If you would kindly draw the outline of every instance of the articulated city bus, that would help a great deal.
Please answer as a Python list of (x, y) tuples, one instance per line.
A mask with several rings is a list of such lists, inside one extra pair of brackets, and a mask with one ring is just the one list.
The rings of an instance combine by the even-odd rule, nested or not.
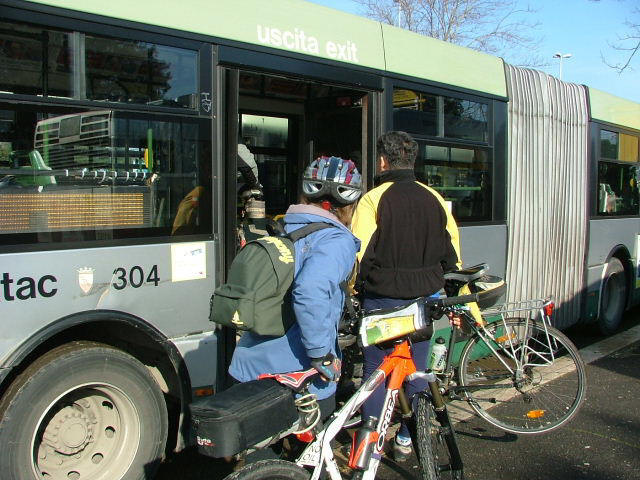
[(638, 189), (640, 105), (583, 86), (565, 83), (540, 72), (509, 66), (500, 59), (309, 3), (295, 0), (214, 2), (0, 0), (0, 444), (0, 470), (4, 479), (62, 478), (123, 479), (150, 477), (166, 450), (183, 448), (190, 441), (184, 409), (195, 396), (209, 395), (222, 388), (235, 336), (208, 322), (210, 293), (223, 279), (237, 248), (237, 146), (247, 147), (255, 158), (269, 216), (279, 215), (298, 199), (302, 167), (318, 155), (331, 154), (355, 159), (369, 187), (373, 184), (376, 136), (387, 129), (410, 131), (421, 146), (415, 175), (443, 194), (460, 226), (464, 264), (487, 261), (496, 275), (505, 275), (509, 284), (508, 300), (554, 295), (559, 307), (555, 322), (563, 328), (579, 321), (596, 322), (607, 333), (615, 329), (625, 308), (637, 303), (640, 236)]

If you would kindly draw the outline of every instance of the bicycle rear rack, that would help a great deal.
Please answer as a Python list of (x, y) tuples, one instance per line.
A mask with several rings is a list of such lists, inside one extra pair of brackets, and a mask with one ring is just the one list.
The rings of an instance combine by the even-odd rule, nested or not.
[(481, 311), (483, 317), (487, 319), (498, 316), (505, 318), (525, 318), (522, 316), (526, 313), (529, 319), (535, 320), (539, 316), (547, 323), (548, 319), (544, 311), (544, 306), (550, 301), (546, 299), (533, 299), (529, 300), (506, 302), (504, 304)]
[[(518, 358), (522, 363), (522, 367), (551, 365), (555, 360), (555, 354), (557, 347), (548, 332), (548, 328), (551, 324), (550, 317), (544, 309), (551, 302), (546, 299), (533, 299), (521, 301), (508, 302), (496, 307), (488, 309), (482, 312), (483, 317), (491, 323), (502, 322), (505, 332), (507, 328), (506, 320), (511, 319), (523, 319), (524, 323), (521, 328), (528, 331), (529, 322), (541, 322), (546, 337), (537, 339), (535, 344), (528, 344), (524, 346), (524, 350), (520, 350), (521, 346), (517, 339), (522, 337), (522, 332), (502, 335), (507, 337), (500, 342), (493, 338), (496, 343), (502, 343), (503, 348), (508, 348), (508, 355), (514, 359)], [(487, 336), (493, 337), (483, 325), (482, 329)], [(499, 320), (490, 321), (496, 317)]]

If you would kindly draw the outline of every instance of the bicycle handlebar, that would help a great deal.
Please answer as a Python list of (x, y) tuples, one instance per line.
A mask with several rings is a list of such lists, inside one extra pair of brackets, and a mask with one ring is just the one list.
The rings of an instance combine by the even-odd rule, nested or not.
[[(463, 295), (433, 299), (426, 299), (424, 305), (427, 307), (433, 307), (437, 309), (443, 309), (458, 305), (462, 305), (475, 302), (478, 303), (486, 302), (486, 304), (492, 305), (492, 301), (496, 300), (506, 292), (506, 283), (489, 290)], [(358, 327), (360, 318), (368, 312), (363, 312), (359, 309), (345, 309), (339, 323), (339, 332), (347, 334), (356, 334), (355, 329)]]
[(470, 294), (459, 296), (451, 297), (447, 297), (427, 302), (427, 305), (431, 305), (435, 306), (444, 307), (452, 306), (460, 304), (464, 304), (478, 301), (480, 294), (476, 293), (474, 294)]
[(474, 302), (489, 301), (496, 299), (504, 294), (506, 290), (506, 284), (503, 284), (498, 287), (485, 291), (465, 295), (441, 298), (427, 301), (426, 304), (431, 306), (442, 307), (447, 307), (461, 304), (465, 304)]

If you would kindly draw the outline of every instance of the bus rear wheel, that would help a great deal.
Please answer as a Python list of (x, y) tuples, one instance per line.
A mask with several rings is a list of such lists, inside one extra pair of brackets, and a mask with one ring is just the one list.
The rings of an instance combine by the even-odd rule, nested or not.
[(91, 342), (73, 342), (56, 348), (39, 358), (14, 380), (0, 402), (0, 463), (3, 467), (3, 476), (17, 480), (31, 480), (38, 478), (53, 480), (140, 480), (152, 477), (163, 456), (168, 430), (167, 409), (162, 393), (146, 367), (136, 359), (124, 352), (108, 346)]
[(627, 282), (623, 264), (618, 258), (612, 257), (607, 264), (602, 289), (601, 305), (597, 323), (598, 327), (602, 334), (607, 335), (611, 335), (619, 328), (626, 305), (627, 295)]

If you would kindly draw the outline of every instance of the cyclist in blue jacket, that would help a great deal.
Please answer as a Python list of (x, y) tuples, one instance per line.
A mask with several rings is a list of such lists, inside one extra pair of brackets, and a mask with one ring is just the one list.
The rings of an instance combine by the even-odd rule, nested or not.
[(327, 223), (333, 227), (316, 231), (295, 242), (295, 270), (292, 288), (292, 299), (296, 322), (282, 337), (263, 337), (247, 331), (240, 339), (234, 352), (229, 371), (231, 376), (241, 382), (250, 381), (265, 373), (281, 373), (304, 370), (313, 365), (321, 375), (310, 387), (310, 392), (316, 394), (324, 417), (335, 409), (336, 383), (340, 375), (340, 354), (337, 342), (337, 329), (344, 302), (344, 294), (340, 286), (351, 274), (361, 242), (350, 232), (349, 227), (356, 202), (361, 194), (361, 177), (353, 161), (335, 157), (320, 157), (312, 162), (306, 170), (303, 179), (303, 195), (301, 204), (290, 206), (284, 218), (285, 231), (289, 233), (315, 221)]

